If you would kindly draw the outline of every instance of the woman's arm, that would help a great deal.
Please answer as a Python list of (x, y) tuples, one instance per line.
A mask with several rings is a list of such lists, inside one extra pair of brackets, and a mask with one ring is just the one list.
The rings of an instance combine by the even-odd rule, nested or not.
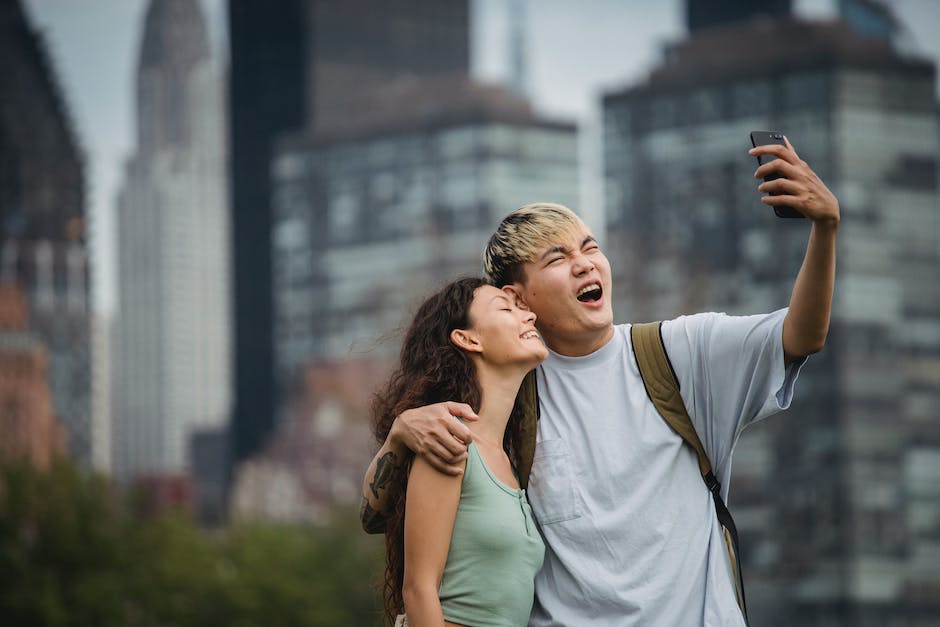
[(466, 457), (467, 446), (472, 439), (471, 430), (453, 417), (458, 416), (467, 421), (477, 420), (477, 416), (467, 404), (452, 402), (444, 402), (405, 411), (395, 420), (385, 442), (370, 463), (363, 480), (363, 498), (360, 515), (362, 526), (367, 533), (380, 533), (385, 531), (388, 503), (388, 488), (400, 475), (408, 452), (412, 451), (441, 472), (460, 476)]
[(440, 627), (445, 625), (438, 592), (448, 553), (462, 485), (462, 476), (448, 475), (438, 471), (422, 456), (415, 458), (409, 477), (405, 514), (404, 546), (405, 556), (403, 598), (410, 627)]
[(360, 519), (364, 530), (371, 534), (385, 532), (387, 514), (388, 487), (400, 477), (406, 457), (409, 451), (405, 445), (394, 439), (390, 434), (371, 462), (366, 472), (363, 482), (363, 496), (360, 514)]

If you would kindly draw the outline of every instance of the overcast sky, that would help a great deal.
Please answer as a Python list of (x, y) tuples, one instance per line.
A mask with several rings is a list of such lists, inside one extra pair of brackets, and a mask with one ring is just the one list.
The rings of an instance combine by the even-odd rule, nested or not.
[[(25, 0), (32, 23), (43, 32), (86, 154), (94, 273), (94, 301), (99, 311), (110, 312), (114, 305), (114, 201), (121, 182), (123, 163), (134, 149), (134, 76), (147, 0)], [(580, 210), (589, 223), (599, 224), (601, 214), (597, 167), (596, 125), (598, 96), (602, 91), (640, 80), (656, 60), (663, 44), (684, 34), (681, 0), (653, 2), (646, 0), (527, 0), (527, 52), (529, 93), (538, 109), (546, 114), (580, 121), (589, 138), (581, 149), (584, 165)], [(473, 0), (473, 71), (484, 80), (500, 81), (507, 75), (507, 0)], [(914, 44), (927, 56), (940, 61), (940, 0), (893, 0), (890, 4), (909, 31)], [(225, 55), (225, 0), (200, 0), (207, 15), (213, 47), (222, 62)], [(797, 12), (807, 16), (833, 16), (836, 0), (795, 0)]]

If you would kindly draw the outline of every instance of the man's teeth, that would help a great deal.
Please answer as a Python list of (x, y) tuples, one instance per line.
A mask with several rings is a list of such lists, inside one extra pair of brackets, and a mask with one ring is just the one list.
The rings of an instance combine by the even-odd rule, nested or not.
[(596, 283), (592, 284), (586, 286), (579, 291), (577, 295), (579, 298), (589, 292), (595, 291), (601, 289), (600, 284)]
[(521, 335), (522, 339), (535, 339), (539, 337), (537, 332), (535, 331), (529, 331)]

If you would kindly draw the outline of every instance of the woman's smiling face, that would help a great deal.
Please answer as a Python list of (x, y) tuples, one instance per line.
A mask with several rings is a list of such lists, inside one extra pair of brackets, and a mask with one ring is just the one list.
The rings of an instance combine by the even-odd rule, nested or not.
[(479, 353), (485, 362), (495, 366), (518, 365), (531, 369), (540, 363), (547, 355), (547, 350), (535, 325), (536, 316), (533, 312), (517, 306), (512, 296), (493, 286), (485, 285), (476, 289), (469, 311), (470, 328), (458, 331), (464, 334), (469, 344), (454, 340), (457, 345), (471, 352)]

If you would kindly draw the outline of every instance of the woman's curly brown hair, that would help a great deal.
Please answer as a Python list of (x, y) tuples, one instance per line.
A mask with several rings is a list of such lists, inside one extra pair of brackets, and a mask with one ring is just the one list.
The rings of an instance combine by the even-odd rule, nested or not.
[[(452, 343), (450, 336), (452, 330), (472, 328), (469, 311), (476, 289), (487, 284), (482, 278), (456, 279), (427, 299), (418, 309), (404, 337), (398, 366), (385, 387), (375, 396), (372, 409), (373, 433), (379, 446), (386, 440), (395, 418), (405, 410), (446, 401), (466, 403), (476, 412), (480, 409), (482, 394), (472, 361), (465, 352)], [(398, 482), (389, 486), (386, 533), (386, 565), (383, 591), (385, 614), (390, 625), (404, 610), (402, 592), (404, 568), (404, 519), (407, 481), (413, 455), (409, 452)], [(514, 465), (518, 464), (517, 456), (521, 441), (522, 409), (517, 401), (507, 426), (504, 445)]]

